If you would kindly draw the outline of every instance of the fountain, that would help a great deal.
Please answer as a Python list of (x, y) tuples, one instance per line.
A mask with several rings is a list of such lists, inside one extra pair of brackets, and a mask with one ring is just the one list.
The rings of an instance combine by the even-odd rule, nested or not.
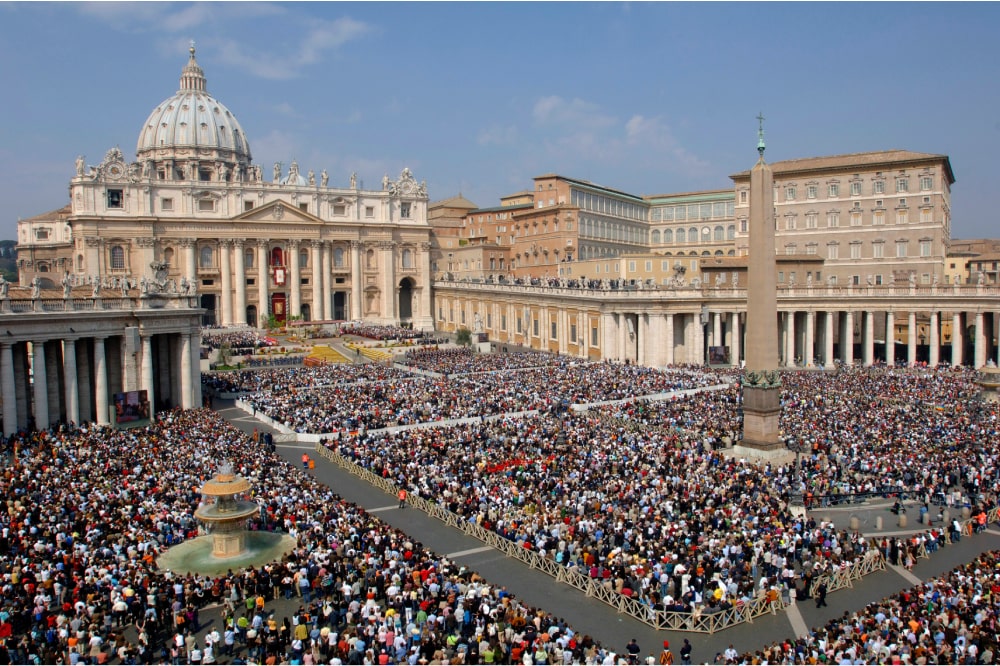
[(200, 490), (204, 500), (194, 514), (196, 519), (203, 524), (206, 535), (182, 543), (169, 549), (158, 558), (158, 567), (181, 573), (220, 574), (232, 569), (249, 566), (257, 566), (281, 557), (295, 546), (295, 540), (288, 535), (246, 530), (246, 521), (261, 510), (255, 502), (239, 498), (250, 489), (250, 482), (243, 477), (235, 474), (230, 463), (223, 463), (214, 477), (203, 484)]

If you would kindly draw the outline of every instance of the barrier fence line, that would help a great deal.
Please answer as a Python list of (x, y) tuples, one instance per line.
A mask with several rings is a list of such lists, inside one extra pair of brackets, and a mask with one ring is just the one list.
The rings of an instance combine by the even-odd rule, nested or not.
[[(451, 527), (476, 538), (507, 556), (517, 559), (531, 568), (544, 572), (560, 583), (566, 584), (655, 629), (713, 634), (769, 613), (783, 612), (789, 604), (780, 594), (776, 598), (765, 591), (750, 600), (737, 602), (730, 608), (706, 613), (702, 605), (690, 612), (655, 610), (643, 602), (616, 592), (608, 581), (594, 581), (590, 576), (564, 566), (523, 547), (426, 499), (411, 495), (407, 500), (411, 505)], [(846, 566), (822, 573), (814, 580), (813, 589), (825, 581), (829, 593), (853, 587), (854, 583), (873, 573), (886, 570), (886, 558), (879, 548), (873, 546), (859, 559)], [(316, 452), (331, 462), (395, 497), (399, 489), (393, 482), (378, 475), (345, 458), (338, 453), (317, 443)], [(967, 535), (975, 534), (976, 518), (971, 517), (960, 521), (962, 532)], [(924, 543), (909, 544), (915, 557), (930, 558)], [(1000, 519), (1000, 506), (988, 510), (986, 525)], [(942, 536), (945, 543), (952, 543), (951, 535), (944, 529)]]
[[(738, 602), (728, 609), (706, 613), (703, 607), (697, 607), (691, 612), (655, 610), (643, 602), (616, 592), (609, 581), (596, 581), (587, 575), (559, 564), (553, 559), (545, 558), (432, 502), (418, 496), (410, 495), (407, 500), (409, 504), (448, 525), (478, 539), (502, 553), (549, 575), (557, 581), (568, 585), (655, 629), (694, 632), (711, 634), (745, 622), (751, 622), (761, 615), (783, 611), (788, 604), (779, 596), (776, 600), (763, 593), (746, 602)], [(399, 489), (393, 482), (378, 475), (345, 458), (338, 453), (317, 443), (316, 450), (317, 454), (394, 497)]]

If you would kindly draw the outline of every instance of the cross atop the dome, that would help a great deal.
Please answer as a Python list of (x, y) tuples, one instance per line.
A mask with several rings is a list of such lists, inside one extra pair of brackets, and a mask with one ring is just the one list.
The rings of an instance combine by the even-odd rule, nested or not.
[(195, 53), (195, 42), (192, 38), (189, 43), (190, 46), (189, 51), (193, 57)]

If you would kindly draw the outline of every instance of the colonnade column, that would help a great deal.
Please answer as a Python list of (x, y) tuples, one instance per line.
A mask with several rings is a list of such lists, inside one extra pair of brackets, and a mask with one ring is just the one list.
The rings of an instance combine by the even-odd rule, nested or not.
[(962, 313), (956, 310), (952, 315), (952, 323), (951, 346), (952, 352), (951, 365), (954, 367), (961, 365), (963, 361), (963, 349), (964, 339), (962, 327)]
[(190, 334), (185, 333), (181, 335), (180, 355), (181, 375), (181, 407), (184, 409), (190, 409), (194, 406), (192, 400), (192, 369), (191, 338)]
[(986, 364), (986, 341), (984, 327), (984, 314), (978, 311), (975, 316), (974, 347), (974, 368), (978, 369), (982, 367)]
[(834, 361), (834, 325), (835, 313), (831, 311), (826, 311), (824, 319), (824, 351), (823, 362), (825, 367), (831, 366)]
[(815, 322), (815, 312), (809, 309), (806, 313), (805, 336), (803, 356), (804, 360), (805, 367), (813, 367), (815, 354), (814, 352)]
[(47, 379), (44, 346), (44, 341), (35, 341), (32, 345), (33, 352), (32, 371), (34, 383), (34, 409), (35, 425), (39, 430), (48, 428), (49, 422)]
[(731, 365), (737, 368), (741, 367), (742, 341), (741, 316), (739, 312), (730, 312), (731, 360)]
[(564, 308), (560, 308), (557, 313), (558, 321), (558, 349), (559, 353), (564, 355), (568, 353), (568, 313)]
[(261, 239), (257, 241), (258, 257), (258, 320), (257, 325), (260, 329), (265, 327), (270, 312), (269, 295), (269, 276), (268, 272), (269, 246), (269, 239)]
[(841, 355), (843, 363), (847, 366), (853, 365), (854, 359), (854, 333), (853, 329), (854, 325), (853, 318), (854, 318), (853, 311), (845, 311), (842, 329), (841, 342)]
[(147, 396), (150, 406), (150, 419), (155, 418), (156, 402), (155, 379), (153, 371), (152, 335), (144, 334), (141, 340), (142, 368), (142, 388), (147, 391)]
[(13, 363), (13, 344), (3, 342), (0, 346), (0, 390), (2, 390), (3, 418), (3, 435), (8, 436), (18, 431), (17, 414), (16, 387)]
[(289, 316), (301, 316), (301, 262), (299, 254), (299, 241), (295, 239), (289, 239), (287, 242), (287, 249), (290, 259), (289, 273), (288, 278), (290, 281), (290, 295)]
[[(383, 241), (379, 244), (382, 254), (381, 260), (383, 275), (383, 296), (382, 319), (393, 324), (396, 318), (395, 305), (395, 296), (396, 290), (394, 264), (394, 249), (395, 243), (391, 241)], [(541, 339), (545, 340), (547, 336), (546, 332), (540, 331)]]
[(231, 262), (231, 251), (232, 241), (228, 239), (219, 240), (220, 254), (220, 263), (219, 267), (221, 280), (221, 323), (223, 327), (232, 325), (233, 321), (233, 296)]
[(63, 340), (63, 368), (66, 411), (66, 417), (69, 422), (80, 424), (79, 400), (79, 385), (77, 373), (76, 343), (75, 339), (68, 338)]
[(936, 311), (931, 311), (929, 321), (929, 355), (928, 362), (931, 367), (937, 366), (940, 361), (940, 334), (939, 313)]
[(670, 313), (665, 315), (665, 328), (664, 332), (665, 348), (666, 354), (664, 360), (665, 365), (673, 365), (675, 361), (674, 356), (674, 315)]
[(233, 316), (234, 323), (238, 325), (243, 325), (247, 324), (247, 313), (246, 275), (244, 243), (243, 239), (238, 239), (234, 241), (235, 264), (235, 302)]
[(196, 329), (194, 332), (190, 333), (190, 358), (191, 374), (191, 400), (193, 407), (197, 408), (202, 406), (202, 396), (200, 364), (200, 346), (201, 336), (200, 331)]
[(578, 345), (581, 352), (581, 356), (585, 359), (589, 358), (589, 315), (585, 313), (578, 313), (577, 317), (578, 333)]
[(863, 358), (863, 364), (870, 367), (874, 361), (874, 314), (871, 310), (864, 312), (863, 331), (863, 348), (862, 352)]
[(626, 353), (628, 342), (628, 325), (626, 321), (626, 315), (623, 313), (617, 313), (618, 325), (618, 347), (617, 360), (618, 360), (623, 362), (627, 357)]
[(109, 424), (108, 381), (105, 341), (106, 337), (94, 337), (94, 370), (95, 394), (94, 398), (97, 423), (101, 425)]
[(886, 313), (885, 326), (885, 360), (887, 367), (893, 367), (895, 364), (895, 327), (894, 312), (890, 310)]
[(713, 321), (711, 346), (724, 346), (724, 339), (722, 333), (722, 316), (721, 312), (712, 313)]
[(908, 313), (907, 328), (907, 362), (910, 367), (915, 366), (917, 359), (917, 337), (918, 335), (916, 321), (916, 312), (911, 311)]
[(614, 313), (604, 313), (601, 315), (602, 323), (602, 339), (600, 340), (602, 355), (602, 360), (614, 360), (615, 356), (615, 348), (617, 340), (614, 329)]
[(796, 332), (795, 327), (795, 311), (785, 312), (785, 366), (790, 367), (795, 367)]

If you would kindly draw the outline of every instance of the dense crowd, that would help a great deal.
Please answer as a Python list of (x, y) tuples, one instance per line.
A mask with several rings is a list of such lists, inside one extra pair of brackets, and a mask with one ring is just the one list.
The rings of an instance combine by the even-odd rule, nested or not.
[(218, 329), (204, 329), (202, 337), (202, 345), (214, 349), (220, 349), (224, 344), (232, 350), (251, 350), (246, 353), (253, 353), (253, 350), (268, 346), (272, 346), (275, 342), (273, 338), (268, 338), (255, 329), (248, 329), (224, 332), (218, 332)]
[(426, 336), (423, 331), (395, 326), (355, 323), (349, 323), (339, 325), (339, 336), (352, 335), (379, 341), (396, 340), (420, 340)]
[[(530, 653), (537, 663), (602, 662), (606, 653), (588, 637), (577, 634), (561, 619), (520, 603), (503, 588), (490, 584), (476, 573), (427, 551), (421, 544), (347, 502), (206, 410), (165, 413), (148, 428), (126, 431), (91, 426), (25, 435), (4, 443), (5, 468), (0, 487), (8, 509), (0, 517), (0, 663), (103, 663), (117, 658), (122, 663), (213, 663), (238, 658), (259, 663), (444, 663), (462, 652), (469, 663), (513, 663)], [(231, 461), (236, 472), (251, 481), (253, 499), (263, 507), (251, 528), (284, 531), (296, 539), (294, 550), (281, 561), (215, 576), (187, 575), (159, 569), (156, 558), (164, 548), (198, 534), (193, 512), (201, 500), (198, 489), (222, 461)], [(220, 604), (220, 622), (206, 636), (198, 637), (208, 603)], [(272, 610), (280, 597), (299, 608), (279, 621)]]
[(452, 379), (425, 377), (397, 378), (335, 386), (325, 386), (309, 391), (287, 391), (282, 386), (250, 395), (247, 399), (254, 409), (298, 432), (335, 433), (345, 430), (369, 430), (395, 426), (536, 410), (550, 411), (564, 408), (571, 404), (583, 404), (706, 386), (720, 382), (719, 375), (685, 370), (660, 371), (639, 366), (604, 363), (585, 363), (575, 365), (557, 366), (463, 376)]
[(789, 639), (743, 655), (729, 651), (725, 663), (765, 664), (803, 664), (810, 663), (857, 664), (994, 664), (1000, 654), (1000, 635), (997, 631), (1000, 588), (1000, 551), (991, 551), (958, 568), (877, 602), (853, 613), (845, 613), (799, 639)]
[(327, 386), (341, 387), (361, 382), (375, 382), (410, 377), (411, 373), (381, 364), (370, 363), (362, 364), (350, 364), (344, 363), (312, 367), (294, 367), (265, 370), (228, 371), (202, 375), (202, 381), (204, 385), (219, 392), (232, 393), (252, 393), (266, 390), (281, 393), (291, 390)]
[(455, 375), (518, 369), (567, 365), (581, 361), (577, 358), (536, 351), (527, 351), (481, 354), (467, 347), (456, 347), (448, 349), (420, 349), (408, 351), (400, 362), (407, 366), (450, 376)]

